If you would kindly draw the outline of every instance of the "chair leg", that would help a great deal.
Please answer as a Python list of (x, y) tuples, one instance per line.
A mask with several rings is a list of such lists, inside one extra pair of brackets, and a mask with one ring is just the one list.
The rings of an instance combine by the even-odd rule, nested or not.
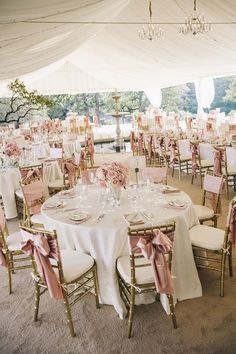
[(224, 297), (224, 284), (225, 268), (225, 264), (226, 256), (225, 252), (221, 251), (223, 252), (222, 257), (221, 269), (220, 284), (220, 296), (223, 297)]
[(227, 200), (229, 200), (229, 189), (228, 182), (228, 178), (226, 175), (226, 190)]
[(193, 184), (194, 177), (193, 173), (191, 179), (191, 184)]
[(232, 248), (231, 246), (229, 251), (230, 253), (228, 255), (228, 260), (229, 274), (231, 278), (233, 275), (232, 260)]
[(9, 257), (8, 259), (8, 264), (7, 268), (8, 274), (8, 280), (9, 294), (12, 294), (12, 273), (11, 264), (13, 263), (9, 262)]
[(179, 180), (181, 180), (181, 164), (179, 164)]
[(9, 262), (12, 274), (15, 274), (14, 267), (14, 262), (13, 255), (10, 251), (9, 256)]
[(214, 224), (214, 228), (217, 228), (217, 217), (215, 215), (213, 220)]
[(98, 293), (99, 293), (99, 289), (98, 280), (97, 269), (96, 266), (93, 272), (94, 282), (95, 294), (96, 308), (100, 308)]
[(172, 168), (172, 177), (174, 177), (174, 165)]
[(34, 317), (34, 321), (38, 321), (39, 304), (40, 300), (40, 289), (39, 285), (35, 282), (35, 308)]
[(167, 295), (168, 297), (170, 309), (171, 319), (172, 317), (173, 328), (176, 329), (177, 329), (177, 322), (175, 314), (174, 304), (173, 297), (172, 295)]
[(129, 306), (128, 321), (128, 338), (132, 337), (131, 336), (132, 327), (133, 319), (134, 306), (135, 300), (135, 290), (132, 286), (131, 291), (131, 297)]
[(72, 337), (76, 337), (75, 336), (74, 328), (72, 320), (71, 311), (69, 304), (69, 301), (68, 300), (66, 291), (63, 288), (63, 293), (65, 309), (66, 314), (67, 318), (67, 323), (69, 327), (70, 333)]

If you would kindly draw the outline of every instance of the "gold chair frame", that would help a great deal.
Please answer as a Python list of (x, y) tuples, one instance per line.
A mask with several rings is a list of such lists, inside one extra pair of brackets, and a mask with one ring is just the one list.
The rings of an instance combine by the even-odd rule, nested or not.
[[(21, 250), (9, 250), (6, 240), (9, 235), (7, 224), (5, 222), (5, 225), (4, 230), (0, 231), (0, 241), (2, 245), (2, 250), (5, 255), (6, 259), (8, 276), (8, 280), (9, 294), (12, 294), (12, 276), (15, 272), (15, 271), (24, 269), (31, 268), (31, 259), (30, 257), (25, 255)], [(25, 262), (30, 262), (29, 264), (25, 264)]]
[[(98, 295), (99, 291), (97, 271), (97, 267), (95, 261), (93, 266), (87, 271), (77, 278), (70, 282), (66, 282), (64, 277), (63, 270), (63, 266), (61, 261), (61, 257), (59, 257), (59, 260), (54, 262), (57, 264), (52, 264), (52, 267), (58, 271), (59, 278), (59, 282), (62, 290), (67, 322), (71, 336), (75, 337), (74, 325), (72, 320), (71, 309), (73, 305), (74, 305), (89, 293), (93, 293), (95, 297), (96, 308), (100, 308), (99, 300)], [(33, 272), (33, 277), (35, 284), (35, 304), (34, 321), (38, 321), (39, 306), (40, 302), (40, 297), (48, 290), (38, 272), (36, 263), (33, 257), (31, 257)], [(48, 239), (52, 239), (56, 240), (57, 244), (57, 248), (60, 254), (56, 231), (51, 231), (53, 232), (39, 230), (26, 227), (22, 225), (21, 229), (26, 231), (34, 235), (42, 235)], [(73, 290), (69, 289), (73, 286)]]
[(225, 157), (225, 165), (224, 163), (225, 169), (224, 178), (226, 182), (226, 193), (228, 201), (229, 199), (229, 186), (230, 178), (234, 178), (233, 179), (234, 190), (236, 190), (236, 174), (230, 174), (228, 173), (227, 160), (227, 155), (226, 150), (224, 155)]
[[(229, 227), (226, 227), (223, 245), (222, 249), (218, 251), (210, 250), (202, 247), (192, 246), (197, 267), (200, 268), (208, 269), (220, 272), (220, 296), (223, 297), (224, 295), (224, 288), (225, 270), (226, 256), (228, 256), (228, 260), (229, 274), (231, 278), (233, 276), (232, 259), (232, 244), (228, 239), (229, 231)], [(201, 263), (197, 263), (197, 259), (201, 261)], [(218, 268), (216, 267), (217, 263), (219, 266)]]
[[(191, 181), (191, 185), (192, 183), (193, 185), (194, 177), (197, 178), (197, 174), (199, 173), (200, 177), (200, 182), (201, 188), (202, 190), (203, 182), (203, 178), (206, 172), (208, 173), (214, 166), (212, 165), (206, 166), (202, 166), (201, 163), (201, 157), (198, 148), (198, 152), (196, 156), (197, 163), (196, 170), (196, 176), (192, 175)], [(191, 144), (193, 144), (192, 142)]]
[(181, 159), (181, 155), (179, 149), (178, 140), (176, 140), (176, 145), (175, 149), (177, 158), (177, 161), (173, 164), (172, 171), (172, 177), (174, 177), (174, 173), (176, 165), (178, 166), (178, 175), (180, 181), (182, 178), (182, 171), (186, 171), (187, 175), (189, 174), (189, 169), (191, 168), (192, 162), (191, 158), (187, 159)]
[[(156, 291), (155, 283), (138, 284), (136, 281), (135, 270), (136, 268), (145, 267), (151, 267), (151, 264), (144, 263), (136, 265), (136, 259), (145, 259), (143, 255), (141, 254), (136, 255), (131, 252), (130, 257), (131, 283), (127, 283), (122, 277), (119, 272), (116, 265), (116, 270), (118, 279), (119, 289), (121, 297), (128, 311), (128, 338), (132, 337), (131, 336), (133, 320), (135, 300), (135, 295), (139, 294)], [(154, 230), (159, 229), (167, 235), (169, 234), (173, 234), (175, 230), (175, 221), (174, 223), (163, 225), (158, 225), (150, 227), (134, 229), (128, 228), (128, 236), (139, 236), (141, 237), (147, 234), (153, 233)], [(177, 324), (175, 313), (173, 297), (171, 294), (166, 294), (168, 298), (170, 309), (170, 313), (172, 320), (173, 326), (176, 330)], [(168, 252), (168, 263), (169, 269), (171, 272), (172, 256), (172, 252)]]

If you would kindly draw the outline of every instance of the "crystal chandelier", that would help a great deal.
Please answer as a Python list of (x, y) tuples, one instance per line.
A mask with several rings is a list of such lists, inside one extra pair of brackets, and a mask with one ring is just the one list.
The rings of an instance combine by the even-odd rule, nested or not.
[(187, 35), (185, 34), (191, 33), (194, 35), (200, 33), (202, 34), (211, 31), (211, 23), (206, 23), (204, 14), (202, 13), (197, 14), (197, 0), (194, 0), (194, 11), (193, 15), (188, 16), (185, 20), (185, 23), (179, 27), (179, 33), (182, 34)]
[(139, 38), (143, 40), (146, 39), (150, 40), (151, 41), (159, 38), (163, 36), (164, 34), (164, 30), (157, 25), (152, 23), (152, 5), (150, 0), (149, 3), (149, 19), (150, 17), (149, 23), (147, 27), (142, 26), (142, 30), (139, 31)]

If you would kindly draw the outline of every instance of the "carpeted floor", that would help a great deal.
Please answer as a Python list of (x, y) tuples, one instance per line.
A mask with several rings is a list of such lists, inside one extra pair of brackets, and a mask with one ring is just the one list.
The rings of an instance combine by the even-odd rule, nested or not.
[[(28, 271), (22, 271), (15, 274), (13, 278), (13, 294), (8, 296), (7, 279), (6, 272), (1, 267), (0, 272), (0, 354), (7, 354), (15, 353), (19, 354), (56, 353), (107, 353), (111, 354), (126, 353), (148, 354), (149, 353), (236, 353), (236, 280), (226, 275), (225, 290), (225, 298), (220, 298), (219, 293), (219, 274), (206, 270), (200, 270), (199, 274), (203, 289), (203, 297), (191, 300), (179, 302), (176, 307), (176, 313), (178, 324), (178, 329), (174, 330), (170, 318), (166, 316), (159, 302), (149, 305), (136, 306), (135, 311), (132, 339), (127, 339), (127, 320), (120, 320), (112, 306), (102, 306), (98, 311), (95, 307), (95, 301), (92, 295), (87, 297), (73, 307), (73, 319), (77, 336), (71, 339), (67, 328), (63, 304), (52, 300), (46, 295), (42, 298), (40, 310), (40, 320), (37, 324), (33, 322), (33, 312), (34, 308), (33, 295), (33, 284)], [(195, 203), (200, 203), (202, 192), (200, 188), (199, 179), (194, 181), (194, 185), (190, 184), (190, 176), (184, 176), (181, 182), (177, 181), (177, 172), (175, 178), (168, 177), (168, 184), (178, 186), (189, 194)], [(228, 204), (224, 193), (222, 198), (223, 214), (219, 221), (219, 226), (224, 228)], [(14, 230), (17, 224), (16, 220), (9, 222), (10, 229)], [(231, 192), (231, 198), (235, 194)], [(123, 155), (121, 160), (127, 156)]]

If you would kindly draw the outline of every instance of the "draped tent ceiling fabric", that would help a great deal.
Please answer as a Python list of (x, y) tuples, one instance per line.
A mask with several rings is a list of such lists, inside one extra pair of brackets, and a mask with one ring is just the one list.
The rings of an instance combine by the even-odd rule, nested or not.
[(134, 24), (90, 24), (72, 23), (73, 21), (102, 22), (147, 22), (149, 17), (148, 10), (148, 1), (142, 0), (25, 0), (0, 0), (0, 94), (6, 93), (5, 84), (19, 76), (31, 88), (45, 94), (112, 91), (116, 88), (121, 91), (130, 90), (143, 90), (153, 88), (160, 88), (197, 80), (203, 77), (207, 77), (232, 74), (236, 72), (236, 43), (235, 39), (236, 29), (236, 0), (198, 0), (198, 10), (205, 13), (206, 19), (213, 22), (213, 30), (207, 34), (182, 36), (178, 34), (178, 23), (183, 23), (186, 16), (193, 12), (193, 0), (152, 0), (153, 22), (166, 23), (161, 25), (165, 31), (165, 36), (157, 41), (138, 40), (138, 32), (142, 25)]

